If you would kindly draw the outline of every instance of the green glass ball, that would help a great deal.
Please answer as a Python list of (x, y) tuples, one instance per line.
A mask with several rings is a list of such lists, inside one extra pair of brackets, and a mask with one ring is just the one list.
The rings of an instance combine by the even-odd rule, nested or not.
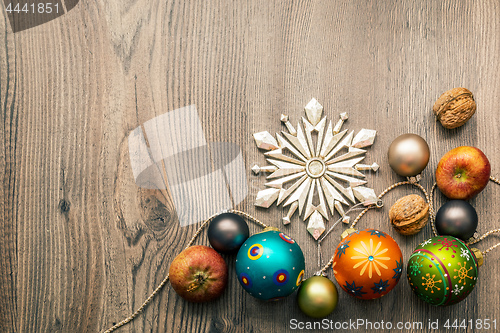
[(478, 261), (473, 251), (461, 240), (451, 236), (437, 236), (429, 239), (420, 244), (414, 251), (409, 259), (407, 269), (407, 275), (410, 286), (416, 295), (423, 300), (432, 305), (441, 306), (456, 304), (466, 298), (473, 290), (477, 281), (478, 275)]
[(338, 294), (337, 289), (332, 281), (325, 277), (321, 276), (313, 276), (304, 281), (299, 288), (297, 296), (298, 305), (304, 314), (314, 318), (322, 318), (327, 316), (336, 308), (338, 301)]

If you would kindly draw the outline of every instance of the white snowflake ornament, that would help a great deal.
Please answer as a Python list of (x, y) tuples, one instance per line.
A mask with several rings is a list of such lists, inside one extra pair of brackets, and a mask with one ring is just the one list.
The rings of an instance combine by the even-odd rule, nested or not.
[(274, 203), (289, 208), (288, 214), (283, 218), (283, 224), (289, 224), (294, 213), (298, 210), (304, 221), (308, 220), (307, 229), (316, 240), (325, 232), (325, 222), (329, 217), (329, 213), (333, 216), (336, 212), (348, 223), (349, 219), (344, 212), (343, 206), (348, 206), (358, 201), (369, 206), (378, 200), (373, 189), (366, 187), (366, 175), (360, 171), (376, 172), (379, 168), (378, 163), (366, 164), (359, 164), (365, 159), (366, 149), (373, 144), (376, 136), (376, 130), (362, 129), (354, 136), (354, 131), (340, 130), (348, 117), (347, 113), (341, 113), (340, 118), (334, 126), (330, 120), (327, 127), (327, 117), (323, 117), (323, 107), (314, 97), (305, 108), (306, 117), (294, 128), (288, 116), (283, 114), (279, 117), (288, 130), (276, 135), (276, 140), (266, 131), (254, 134), (257, 147), (268, 152), (264, 154), (269, 165), (261, 167), (257, 165), (251, 167), (255, 174), (262, 172), (270, 173), (267, 177), (266, 188), (258, 192), (255, 203), (259, 207), (268, 208)]

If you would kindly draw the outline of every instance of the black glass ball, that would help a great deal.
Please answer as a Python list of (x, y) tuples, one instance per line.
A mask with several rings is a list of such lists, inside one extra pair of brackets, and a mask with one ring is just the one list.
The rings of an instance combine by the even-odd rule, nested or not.
[(435, 224), (438, 234), (443, 235), (449, 235), (460, 239), (466, 241), (475, 234), (478, 223), (478, 216), (474, 207), (464, 200), (451, 200), (443, 205), (437, 212), (436, 217)]
[(236, 253), (249, 236), (249, 229), (247, 224), (240, 215), (232, 213), (224, 213), (217, 216), (210, 222), (208, 230), (208, 238), (211, 245), (218, 252), (227, 254)]

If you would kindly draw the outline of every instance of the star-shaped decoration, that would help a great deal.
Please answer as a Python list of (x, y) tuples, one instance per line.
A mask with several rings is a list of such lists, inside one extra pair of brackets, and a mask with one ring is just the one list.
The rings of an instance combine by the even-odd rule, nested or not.
[(348, 240), (346, 241), (341, 242), (337, 252), (338, 258), (341, 258), (341, 255), (346, 253), (346, 249), (350, 246), (348, 245), (350, 241)]
[(397, 267), (392, 270), (395, 272), (393, 277), (391, 278), (394, 279), (399, 280), (402, 274), (403, 264), (401, 257), (399, 261), (396, 260)]
[(364, 286), (356, 286), (355, 281), (352, 282), (352, 284), (349, 284), (346, 280), (346, 285), (343, 286), (348, 292), (354, 296), (358, 297), (362, 297), (362, 295), (368, 293), (362, 291), (363, 287)]
[(368, 229), (368, 230), (370, 233), (370, 235), (374, 235), (378, 237), (378, 238), (382, 237), (386, 238), (386, 234), (380, 231), (373, 229)]
[(254, 138), (258, 148), (268, 151), (264, 154), (269, 165), (263, 166), (256, 165), (251, 168), (255, 174), (268, 173), (266, 188), (258, 192), (255, 203), (259, 207), (268, 208), (274, 203), (290, 208), (283, 220), (284, 225), (290, 223), (293, 215), (298, 210), (304, 221), (308, 220), (307, 229), (311, 234), (317, 240), (325, 230), (325, 220), (329, 220), (329, 214), (334, 215), (336, 210), (341, 217), (344, 223), (349, 223), (349, 217), (345, 213), (344, 207), (360, 202), (367, 206), (374, 204), (378, 199), (373, 189), (363, 186), (367, 183), (365, 174), (360, 171), (376, 172), (379, 168), (378, 164), (361, 164), (365, 157), (366, 152), (365, 148), (369, 147), (375, 142), (376, 130), (362, 129), (355, 136), (353, 131), (341, 130), (344, 123), (348, 118), (347, 113), (340, 113), (340, 119), (334, 124), (323, 116), (323, 107), (314, 97), (305, 107), (306, 117), (302, 117), (296, 128), (290, 123), (288, 115), (281, 115), (280, 119), (289, 131), (283, 131), (274, 138), (268, 131), (255, 133)]
[(388, 285), (389, 287), (388, 280), (384, 281), (381, 278), (380, 280), (377, 284), (377, 282), (375, 282), (373, 287), (370, 289), (372, 289), (374, 293), (379, 293), (379, 294), (387, 290)]

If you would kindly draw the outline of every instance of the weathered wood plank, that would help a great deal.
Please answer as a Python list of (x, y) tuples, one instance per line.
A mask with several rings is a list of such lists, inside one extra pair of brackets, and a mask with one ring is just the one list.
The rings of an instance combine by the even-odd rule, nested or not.
[[(399, 179), (385, 162), (388, 145), (397, 135), (412, 132), (425, 137), (431, 148), (431, 160), (421, 183), (430, 190), (437, 161), (446, 151), (462, 144), (480, 147), (491, 160), (493, 173), (499, 175), (499, 139), (497, 110), (499, 103), (500, 7), (496, 1), (399, 2), (395, 1), (256, 1), (242, 4), (219, 1), (82, 1), (69, 13), (46, 24), (14, 34), (2, 9), (0, 47), (0, 167), (3, 187), (0, 191), (0, 331), (82, 332), (103, 330), (135, 310), (163, 279), (173, 258), (186, 246), (197, 225), (180, 228), (170, 192), (139, 189), (134, 182), (128, 155), (127, 134), (147, 120), (183, 106), (196, 104), (207, 141), (229, 141), (241, 145), (247, 169), (249, 196), (238, 208), (284, 230), (298, 241), (306, 257), (306, 277), (317, 271), (316, 244), (295, 215), (290, 226), (281, 226), (282, 208), (258, 209), (252, 203), (264, 180), (251, 174), (250, 166), (266, 161), (254, 144), (251, 133), (264, 130), (274, 133), (284, 129), (278, 115), (286, 112), (295, 126), (303, 114), (303, 106), (314, 96), (325, 106), (325, 115), (334, 120), (341, 111), (350, 113), (344, 129), (374, 128), (379, 134), (366, 159), (381, 164), (380, 172), (367, 178), (377, 193)], [(307, 320), (291, 297), (278, 303), (261, 303), (247, 296), (234, 277), (234, 257), (227, 257), (231, 278), (224, 297), (208, 305), (185, 304), (168, 285), (140, 317), (121, 331), (191, 332), (289, 331), (289, 319)], [(495, 263), (499, 252), (492, 252), (483, 267), (477, 288), (462, 304), (447, 308), (432, 308), (415, 298), (404, 279), (385, 298), (368, 303), (353, 299), (340, 291), (340, 307), (328, 318), (337, 321), (361, 318), (371, 321), (415, 321), (488, 318), (500, 320), (498, 291), (500, 266)], [(468, 87), (475, 95), (479, 111), (464, 127), (449, 131), (436, 122), (430, 108), (441, 93), (456, 86)], [(359, 227), (375, 227), (389, 232), (401, 246), (405, 260), (420, 241), (432, 234), (429, 226), (416, 236), (404, 237), (391, 230), (387, 213), (394, 200), (408, 193), (419, 193), (414, 189), (399, 189), (387, 195), (383, 211), (371, 211), (359, 223)], [(495, 199), (500, 191), (492, 183), (472, 202), (479, 212), (481, 233), (500, 225)], [(323, 245), (323, 257), (330, 256), (339, 242), (340, 227)], [(483, 250), (499, 240), (496, 236), (477, 245)], [(439, 193), (435, 198), (438, 205), (446, 201)], [(196, 243), (209, 244), (205, 236)], [(260, 229), (251, 224), (252, 233)]]

